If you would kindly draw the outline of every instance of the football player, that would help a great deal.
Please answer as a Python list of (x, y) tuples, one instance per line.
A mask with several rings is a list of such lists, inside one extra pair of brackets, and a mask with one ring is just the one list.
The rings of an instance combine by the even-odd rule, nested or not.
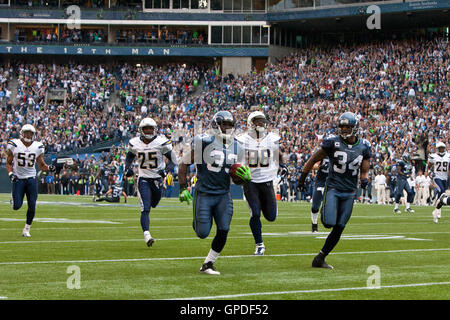
[[(193, 228), (199, 238), (203, 239), (209, 236), (214, 219), (217, 229), (216, 234), (212, 242), (210, 250), (202, 265), (200, 272), (211, 275), (220, 275), (220, 272), (215, 269), (214, 264), (225, 246), (233, 213), (233, 204), (230, 192), (230, 179), (229, 170), (234, 163), (238, 163), (238, 143), (234, 137), (235, 121), (231, 113), (227, 111), (219, 111), (214, 115), (211, 125), (213, 133), (197, 135), (193, 139), (190, 150), (185, 152), (179, 167), (180, 201), (189, 203), (192, 198), (188, 190), (188, 169), (191, 164), (195, 164), (198, 179), (195, 188), (193, 200)], [(250, 169), (243, 165), (236, 172), (244, 182), (251, 181)]]
[[(430, 176), (434, 177), (433, 178), (433, 182), (436, 186), (438, 200), (437, 205), (442, 202), (441, 199), (442, 194), (446, 194), (445, 193), (449, 185), (448, 185), (450, 170), (450, 154), (446, 150), (446, 145), (442, 142), (438, 142), (436, 145), (437, 152), (430, 155), (429, 164), (428, 166), (431, 170)], [(436, 208), (433, 212), (433, 217), (435, 224), (441, 217), (441, 209), (436, 207)]]
[(124, 203), (127, 203), (127, 196), (125, 192), (124, 193), (123, 188), (120, 183), (121, 182), (116, 182), (106, 193), (104, 197), (99, 198), (95, 199), (95, 202), (108, 201), (106, 202), (116, 203), (120, 202), (120, 196), (123, 195), (124, 197)]
[(390, 202), (391, 204), (395, 202), (395, 197), (397, 186), (397, 177), (396, 172), (397, 168), (396, 165), (393, 165), (390, 169), (387, 174), (389, 190), (390, 194), (389, 196), (390, 198)]
[(149, 229), (149, 217), (150, 209), (156, 207), (161, 199), (163, 187), (163, 178), (165, 166), (164, 156), (175, 165), (178, 163), (176, 155), (172, 150), (172, 142), (162, 135), (157, 135), (157, 123), (151, 118), (143, 118), (139, 125), (139, 129), (140, 136), (131, 139), (129, 142), (128, 152), (126, 156), (125, 169), (126, 177), (134, 176), (134, 172), (132, 168), (133, 161), (137, 156), (138, 166), (137, 193), (141, 208), (141, 215), (140, 222), (144, 235), (144, 239), (149, 248), (156, 241), (151, 235)]
[(43, 157), (44, 151), (44, 146), (41, 142), (35, 141), (36, 137), (36, 130), (31, 124), (25, 124), (20, 131), (20, 139), (13, 139), (8, 142), (7, 148), (8, 152), (7, 157), (6, 167), (12, 186), (12, 198), (11, 202), (13, 210), (19, 210), (22, 206), (24, 197), (26, 194), (28, 207), (25, 227), (22, 232), (23, 237), (31, 237), (30, 232), (31, 225), (35, 215), (36, 204), (38, 193), (35, 164), (37, 164), (40, 170), (44, 171), (55, 172), (56, 170), (55, 165), (47, 165), (44, 161)]
[(263, 113), (259, 111), (254, 111), (248, 116), (247, 123), (248, 128), (247, 132), (241, 135), (236, 138), (244, 150), (244, 163), (249, 166), (251, 173), (251, 182), (244, 184), (243, 188), (245, 197), (250, 209), (250, 220), (249, 224), (255, 241), (255, 250), (254, 255), (264, 255), (265, 247), (262, 237), (261, 211), (267, 221), (271, 222), (275, 221), (278, 212), (276, 198), (273, 185), (273, 182), (277, 177), (279, 166), (284, 166), (282, 162), (282, 155), (279, 149), (280, 136), (275, 133), (267, 131), (267, 125), (268, 121)]
[(361, 188), (365, 188), (368, 183), (368, 175), (370, 166), (369, 162), (371, 156), (370, 143), (367, 141), (358, 137), (359, 125), (359, 120), (356, 115), (350, 112), (345, 112), (339, 116), (337, 126), (338, 136), (331, 137), (324, 139), (319, 150), (314, 153), (304, 166), (300, 180), (300, 185), (303, 185), (306, 177), (312, 169), (315, 163), (321, 161), (327, 157), (329, 158), (329, 170), (324, 193), (324, 198), (321, 210), (321, 220), (323, 225), (327, 228), (333, 228), (327, 237), (323, 247), (317, 256), (313, 259), (312, 267), (327, 268), (334, 268), (325, 262), (325, 258), (333, 249), (337, 244), (345, 227), (351, 216), (355, 197), (358, 186), (358, 173), (360, 177)]
[(433, 212), (433, 219), (435, 223), (438, 223), (438, 219), (440, 219), (441, 210), (442, 206), (446, 205), (450, 205), (450, 197), (445, 194), (447, 193), (443, 193), (440, 197), (437, 202), (437, 204)]
[(407, 212), (414, 213), (414, 210), (410, 208), (410, 206), (414, 199), (415, 194), (408, 182), (408, 178), (411, 176), (413, 167), (410, 163), (411, 159), (409, 154), (406, 151), (402, 156), (402, 160), (398, 161), (396, 168), (397, 168), (397, 185), (395, 197), (395, 202), (394, 213), (401, 213), (398, 207), (399, 207), (400, 199), (403, 194), (403, 190), (405, 190), (407, 194), (407, 198), (406, 209)]
[(315, 180), (314, 191), (312, 201), (311, 213), (312, 229), (312, 233), (318, 233), (318, 217), (319, 211), (323, 198), (327, 176), (329, 171), (329, 158), (325, 158), (319, 162), (314, 165), (313, 169), (317, 170), (316, 181)]

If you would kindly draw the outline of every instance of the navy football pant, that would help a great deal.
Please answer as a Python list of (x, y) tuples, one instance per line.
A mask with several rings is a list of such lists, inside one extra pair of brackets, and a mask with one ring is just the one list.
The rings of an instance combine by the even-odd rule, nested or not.
[(263, 242), (262, 238), (261, 211), (266, 219), (270, 222), (276, 221), (277, 213), (277, 207), (276, 198), (273, 187), (273, 181), (258, 183), (250, 182), (244, 185), (244, 193), (251, 212), (250, 225), (256, 244)]
[(233, 214), (233, 204), (230, 192), (224, 194), (216, 195), (203, 193), (196, 190), (194, 195), (193, 204), (193, 228), (199, 238), (203, 239), (209, 236), (213, 221), (215, 222), (217, 229), (216, 235), (212, 242), (211, 248), (216, 252), (220, 253), (225, 245)]
[(323, 199), (324, 189), (326, 187), (322, 186), (316, 186), (313, 195), (311, 212), (314, 213), (318, 213), (320, 209), (321, 204)]
[(433, 180), (435, 184), (436, 184), (438, 188), (435, 190), (439, 191), (437, 192), (437, 196), (438, 198), (446, 191), (448, 186), (447, 185), (447, 180), (445, 180), (434, 178)]
[(351, 216), (353, 207), (354, 199), (356, 195), (356, 192), (342, 192), (332, 189), (325, 188), (323, 203), (321, 209), (321, 220), (323, 225), (327, 228), (332, 228), (332, 230), (329, 234), (321, 251), (323, 254), (328, 255), (338, 243), (345, 227)]
[(27, 179), (20, 179), (12, 184), (12, 199), (13, 201), (12, 206), (13, 210), (18, 210), (22, 207), (24, 198), (26, 194), (28, 206), (26, 224), (31, 225), (35, 215), (36, 204), (38, 195), (38, 191), (37, 182), (35, 178), (29, 178)]
[(162, 193), (162, 178), (155, 178), (157, 179), (150, 178), (146, 178), (138, 177), (138, 197), (140, 202), (141, 208), (141, 220), (140, 218), (141, 226), (143, 231), (149, 231), (149, 217), (150, 209), (156, 207), (161, 199)]
[(354, 202), (355, 192), (342, 192), (335, 189), (331, 189), (325, 188), (324, 198), (323, 203), (321, 209), (321, 220), (325, 228), (330, 228), (338, 226), (344, 229), (351, 216)]
[(407, 193), (407, 201), (408, 203), (412, 203), (414, 200), (415, 193), (414, 192), (406, 179), (399, 178), (397, 183), (397, 187), (395, 199), (395, 202), (398, 203), (400, 202), (400, 199), (403, 195), (403, 191), (404, 189)]

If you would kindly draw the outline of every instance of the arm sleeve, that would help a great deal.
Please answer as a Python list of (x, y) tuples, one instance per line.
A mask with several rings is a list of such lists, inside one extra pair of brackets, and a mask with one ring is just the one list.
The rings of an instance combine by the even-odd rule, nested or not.
[(14, 141), (10, 140), (9, 140), (7, 144), (7, 150), (11, 150), (11, 152), (14, 152), (14, 150), (17, 146)]
[(334, 141), (330, 139), (326, 139), (322, 141), (321, 148), (327, 153), (328, 157), (330, 157), (334, 148)]
[(364, 144), (366, 147), (363, 153), (363, 159), (365, 160), (369, 160), (371, 157), (372, 156), (371, 151), (371, 147), (369, 142), (368, 141), (364, 141)]
[(43, 144), (41, 143), (38, 147), (36, 154), (36, 157), (38, 157), (45, 152), (45, 148)]
[(125, 171), (129, 169), (132, 163), (136, 156), (133, 152), (129, 151), (126, 156), (125, 163)]

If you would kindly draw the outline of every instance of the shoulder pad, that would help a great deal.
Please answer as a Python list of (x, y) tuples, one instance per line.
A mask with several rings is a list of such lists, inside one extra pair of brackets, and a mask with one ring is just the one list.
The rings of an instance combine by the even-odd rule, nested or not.
[(171, 140), (164, 136), (160, 136), (161, 140), (161, 146), (166, 146), (172, 144), (172, 140)]
[(365, 139), (362, 139), (362, 143), (367, 146), (370, 147), (371, 147), (371, 145), (369, 141)]
[(17, 145), (14, 140), (9, 140), (8, 143), (8, 145), (10, 145), (14, 147), (17, 147)]
[(235, 135), (235, 140), (236, 140), (241, 143), (243, 143), (244, 142), (247, 135), (246, 133), (241, 133), (243, 134), (240, 134), (236, 136)]
[(281, 139), (281, 138), (278, 134), (271, 132), (270, 131), (269, 136), (274, 142), (275, 142)]

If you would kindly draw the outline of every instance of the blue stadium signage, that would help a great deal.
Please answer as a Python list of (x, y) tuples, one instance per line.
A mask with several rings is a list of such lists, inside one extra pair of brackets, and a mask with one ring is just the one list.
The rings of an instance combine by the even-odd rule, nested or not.
[(223, 47), (200, 47), (196, 48), (188, 47), (125, 47), (84, 46), (74, 46), (18, 45), (2, 44), (0, 47), (0, 54), (32, 54), (55, 55), (89, 55), (112, 56), (208, 56), (212, 57), (217, 56), (233, 56), (237, 57), (241, 56), (268, 57), (268, 47), (247, 47), (243, 48), (235, 47), (231, 48)]

